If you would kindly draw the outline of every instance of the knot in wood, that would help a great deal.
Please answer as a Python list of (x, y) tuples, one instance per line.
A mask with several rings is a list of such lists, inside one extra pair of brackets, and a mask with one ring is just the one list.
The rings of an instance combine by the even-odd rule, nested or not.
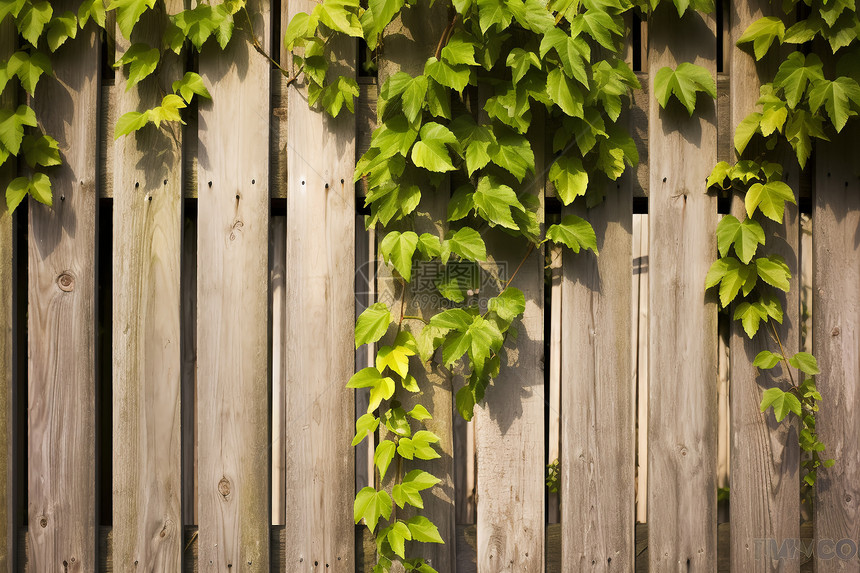
[(57, 279), (57, 284), (60, 289), (65, 292), (70, 292), (74, 290), (74, 285), (75, 281), (74, 277), (71, 273), (67, 271), (59, 275)]
[(837, 326), (832, 329), (831, 334), (832, 337), (838, 336), (840, 333), (841, 332), (839, 327)]
[(226, 498), (230, 495), (231, 491), (230, 482), (226, 477), (222, 477), (218, 484), (218, 490), (221, 495)]
[(48, 524), (48, 522), (47, 518), (43, 516), (43, 517), (40, 518), (39, 523), (42, 528), (46, 528)]

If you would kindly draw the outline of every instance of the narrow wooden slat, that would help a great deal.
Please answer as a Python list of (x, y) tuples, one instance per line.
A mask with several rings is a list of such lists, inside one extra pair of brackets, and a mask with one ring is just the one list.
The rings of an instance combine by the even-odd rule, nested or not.
[[(200, 74), (212, 95), (212, 101), (200, 105), (198, 153), (198, 380), (200, 571), (225, 571), (229, 568), (245, 571), (269, 571), (269, 508), (268, 349), (269, 119), (270, 115), (269, 64), (243, 39), (235, 38), (223, 53), (214, 45), (204, 46), (199, 63)], [(247, 5), (258, 40), (264, 46), (269, 44), (270, 7), (268, 0), (258, 0)]]
[(282, 525), (286, 523), (284, 496), (287, 487), (286, 478), (286, 465), (288, 461), (285, 448), (285, 437), (287, 421), (285, 414), (285, 355), (283, 348), (286, 332), (286, 282), (288, 278), (286, 266), (286, 241), (287, 219), (284, 215), (272, 216), (270, 235), (270, 301), (272, 330), (271, 335), (272, 380), (271, 401), (271, 467), (272, 525)]
[[(816, 380), (822, 399), (816, 421), (819, 438), (826, 446), (823, 457), (837, 460), (831, 469), (819, 469), (816, 486), (815, 511), (815, 539), (834, 541), (860, 539), (860, 424), (855, 414), (860, 403), (858, 384), (860, 377), (860, 244), (857, 233), (860, 226), (860, 179), (857, 166), (856, 147), (860, 129), (850, 124), (830, 143), (818, 145), (815, 157), (815, 184), (813, 196), (813, 305), (814, 353), (821, 371)], [(856, 570), (856, 559), (844, 560), (820, 549), (816, 555), (816, 572), (821, 573)]]
[[(750, 341), (739, 321), (732, 321), (730, 345), (731, 415), (731, 509), (732, 531), (731, 557), (733, 570), (754, 572), (781, 571), (799, 571), (799, 559), (777, 561), (762, 557), (759, 539), (774, 539), (780, 545), (784, 539), (799, 538), (799, 470), (798, 423), (793, 417), (778, 424), (772, 413), (762, 414), (759, 407), (763, 390), (776, 386), (786, 390), (792, 386), (783, 363), (770, 370), (759, 370), (751, 363), (761, 350), (780, 352), (771, 328), (766, 328)], [(727, 130), (725, 137), (728, 157), (734, 158), (733, 141), (735, 128), (749, 113), (756, 111), (760, 85), (774, 77), (780, 60), (777, 53), (772, 53), (757, 63), (752, 55), (733, 46), (752, 22), (764, 16), (780, 16), (780, 9), (765, 0), (730, 2), (730, 51), (725, 54), (731, 72), (728, 110)], [(798, 208), (788, 203), (783, 225), (767, 220), (763, 224), (767, 242), (759, 251), (783, 256), (791, 272), (790, 288), (787, 294), (776, 291), (784, 312), (782, 324), (773, 324), (786, 353), (793, 354), (799, 350), (800, 332), (798, 264), (800, 231)], [(785, 179), (797, 194), (798, 169), (792, 154), (784, 156)], [(738, 194), (733, 200), (732, 213), (741, 220), (746, 217), (743, 196)], [(765, 149), (750, 147), (747, 157), (753, 157)]]
[[(95, 22), (90, 22), (74, 41), (51, 56), (55, 78), (41, 85), (33, 106), (44, 130), (58, 141), (63, 164), (52, 171), (53, 208), (30, 201), (29, 251), (28, 365), (28, 433), (29, 565), (35, 571), (91, 571), (96, 564), (95, 500), (95, 279), (97, 143), (99, 45)], [(71, 6), (63, 2), (53, 9), (60, 11)]]
[[(15, 475), (13, 452), (13, 331), (13, 219), (7, 208), (5, 201), (0, 200), (0, 475), (2, 479), (0, 487), (0, 572), (9, 573), (13, 571), (15, 526), (13, 506)], [(15, 48), (15, 31), (11, 18), (0, 24), (0, 61), (7, 60)], [(4, 189), (16, 174), (14, 162), (8, 159), (0, 168), (0, 189)], [(0, 109), (15, 109), (15, 91), (10, 84), (0, 95)]]
[[(563, 276), (562, 267), (563, 251), (561, 246), (553, 244), (549, 247), (550, 251), (551, 284), (550, 289), (550, 327), (549, 360), (548, 364), (549, 372), (548, 414), (549, 418), (547, 441), (547, 463), (551, 464), (560, 458), (561, 436), (561, 419), (562, 413), (561, 400), (563, 320)], [(560, 493), (547, 491), (547, 524), (560, 523)]]
[[(182, 520), (181, 512), (180, 359), (180, 290), (182, 219), (180, 130), (147, 128), (118, 139), (111, 148), (114, 154), (113, 319), (113, 499), (113, 565), (119, 570), (146, 569), (178, 570), (181, 565)], [(182, 77), (182, 63), (168, 54), (160, 62), (158, 75), (126, 90), (125, 70), (119, 68), (114, 88), (118, 115), (159, 106), (162, 90), (169, 90), (172, 82)], [(148, 12), (135, 28), (134, 41), (156, 43), (167, 19), (162, 9)], [(132, 44), (116, 31), (117, 50), (124, 51)], [(181, 3), (167, 9), (181, 11)]]
[(634, 392), (631, 374), (631, 328), (632, 192), (629, 176), (609, 190), (603, 203), (591, 209), (565, 208), (563, 216), (574, 212), (591, 223), (598, 238), (599, 258), (590, 252), (564, 251), (562, 369), (562, 434), (561, 495), (562, 501), (562, 562), (564, 571), (608, 570), (632, 571), (634, 566), (635, 450)]
[[(301, 524), (287, 535), (284, 562), (290, 571), (353, 571), (355, 561), (352, 510), (354, 495), (354, 459), (352, 446), (354, 401), (352, 391), (344, 387), (354, 370), (354, 259), (355, 192), (352, 178), (355, 162), (355, 117), (344, 110), (336, 121), (308, 106), (306, 85), (296, 82), (288, 88), (288, 110), (287, 211), (289, 215), (286, 243), (286, 267), (291, 276), (287, 284), (287, 325), (284, 349), (286, 356), (286, 451), (288, 456), (285, 505), (289, 521)], [(328, 75), (354, 77), (355, 41), (339, 40), (328, 44), (335, 58)], [(302, 11), (310, 12), (315, 4), (309, 0), (290, 1), (289, 18)]]
[[(704, 292), (704, 279), (715, 252), (716, 200), (704, 192), (704, 181), (716, 162), (716, 122), (715, 101), (701, 95), (692, 118), (675, 99), (662, 111), (653, 95), (650, 100), (649, 274), (651, 279), (649, 309), (649, 492), (648, 505), (650, 570), (655, 571), (716, 571), (717, 558), (716, 473), (717, 435), (717, 326), (715, 297)], [(649, 20), (649, 67), (653, 94), (653, 78), (660, 69), (687, 61), (704, 67), (714, 76), (716, 72), (715, 23), (713, 17), (689, 10), (679, 24), (674, 6), (660, 5)]]
[(647, 518), (647, 492), (648, 474), (647, 470), (648, 448), (648, 309), (649, 292), (648, 214), (637, 215), (633, 214), (633, 321), (632, 328), (634, 345), (632, 349), (634, 378), (636, 382), (637, 434), (637, 467), (636, 518), (637, 522), (645, 522)]

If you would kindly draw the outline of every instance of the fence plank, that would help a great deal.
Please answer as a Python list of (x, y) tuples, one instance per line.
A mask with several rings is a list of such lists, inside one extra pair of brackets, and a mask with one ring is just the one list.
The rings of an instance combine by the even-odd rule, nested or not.
[[(815, 539), (839, 541), (845, 539), (857, 541), (860, 537), (860, 427), (855, 414), (860, 403), (858, 384), (860, 377), (860, 245), (857, 238), (860, 225), (860, 180), (857, 169), (856, 150), (860, 129), (850, 124), (833, 142), (817, 146), (813, 206), (813, 306), (814, 352), (821, 371), (816, 381), (823, 398), (815, 421), (819, 437), (826, 446), (824, 457), (837, 460), (831, 469), (819, 469), (815, 500)], [(821, 573), (856, 569), (856, 559), (846, 561), (820, 550), (816, 555), (816, 572)]]
[(100, 50), (95, 23), (90, 22), (73, 43), (51, 56), (55, 79), (42, 85), (32, 104), (44, 130), (58, 141), (63, 163), (52, 172), (53, 208), (30, 201), (29, 253), (28, 366), (28, 426), (29, 564), (33, 571), (91, 571), (95, 566), (95, 329), (96, 164)]
[[(113, 373), (114, 377), (113, 456), (113, 566), (121, 570), (148, 569), (180, 570), (182, 549), (180, 403), (180, 265), (182, 222), (181, 137), (179, 128), (172, 131), (147, 128), (120, 138), (114, 144), (113, 325)], [(159, 67), (161, 74), (127, 90), (123, 69), (119, 69), (114, 90), (118, 114), (152, 108), (161, 102), (161, 89), (169, 90), (171, 81), (181, 78), (182, 68), (178, 58), (164, 57)], [(166, 18), (161, 8), (148, 12), (136, 26), (135, 41), (156, 43)], [(116, 32), (117, 52), (125, 51), (132, 43)], [(181, 3), (167, 8), (181, 11)]]
[[(306, 86), (295, 82), (289, 87), (288, 100), (287, 212), (288, 216), (286, 267), (292, 276), (287, 284), (287, 325), (284, 350), (286, 354), (286, 451), (291, 463), (287, 464), (286, 515), (301, 522), (286, 539), (284, 562), (290, 571), (352, 571), (355, 562), (352, 511), (354, 495), (354, 458), (352, 449), (354, 396), (345, 386), (354, 368), (354, 259), (355, 191), (352, 179), (355, 162), (355, 117), (346, 110), (334, 121), (315, 109), (309, 109)], [(339, 75), (354, 77), (355, 40), (339, 40), (329, 44), (336, 60), (329, 71), (330, 78)], [(289, 18), (301, 11), (310, 12), (315, 4), (309, 0), (290, 1)]]
[(636, 383), (637, 433), (637, 449), (636, 522), (645, 522), (647, 517), (647, 491), (648, 475), (647, 470), (648, 448), (648, 317), (649, 313), (648, 304), (649, 297), (648, 214), (633, 215), (633, 277), (632, 281), (633, 295), (632, 333), (634, 344), (632, 349), (634, 378)]
[[(268, 345), (269, 124), (270, 120), (270, 66), (244, 38), (235, 38), (224, 52), (210, 44), (200, 54), (199, 70), (214, 99), (200, 106), (198, 152), (198, 380), (200, 571), (224, 571), (231, 566), (246, 571), (269, 571), (269, 514)], [(269, 45), (270, 4), (267, 0), (249, 2), (248, 10), (261, 45)]]
[[(714, 100), (700, 96), (696, 112), (692, 117), (673, 99), (663, 111), (652, 94), (650, 99), (649, 273), (651, 278), (649, 308), (650, 320), (649, 343), (649, 492), (648, 505), (650, 566), (653, 571), (682, 570), (695, 572), (716, 570), (717, 554), (716, 475), (717, 435), (717, 323), (715, 298), (704, 293), (704, 278), (715, 252), (716, 199), (704, 193), (704, 182), (716, 161), (716, 120)], [(659, 69), (688, 61), (702, 66), (716, 76), (716, 42), (714, 17), (689, 10), (679, 24), (673, 5), (660, 5), (650, 19), (648, 65), (653, 95), (653, 79)]]
[(272, 476), (272, 525), (284, 525), (286, 517), (283, 494), (287, 487), (286, 478), (286, 469), (287, 461), (284, 438), (286, 431), (287, 420), (285, 414), (285, 354), (283, 350), (286, 326), (286, 291), (287, 271), (285, 267), (287, 218), (283, 216), (272, 216), (270, 238), (270, 277), (271, 285), (270, 296), (272, 332), (271, 342), (272, 376), (271, 408), (272, 440), (271, 468)]
[[(795, 539), (799, 537), (799, 452), (796, 423), (790, 419), (778, 424), (772, 413), (762, 414), (759, 407), (763, 390), (776, 385), (786, 390), (791, 386), (783, 364), (773, 369), (760, 371), (751, 364), (761, 350), (779, 351), (771, 331), (765, 327), (753, 340), (748, 339), (739, 321), (732, 321), (730, 345), (731, 415), (731, 473), (732, 567), (734, 571), (799, 571), (800, 559), (774, 561), (761, 556), (760, 539)], [(730, 77), (728, 141), (732, 141), (735, 127), (750, 113), (755, 111), (761, 85), (776, 73), (779, 59), (774, 52), (757, 63), (751, 54), (734, 47), (734, 43), (754, 21), (763, 16), (779, 15), (779, 7), (772, 7), (767, 0), (730, 3)], [(784, 312), (782, 325), (774, 325), (786, 351), (793, 354), (799, 350), (800, 334), (798, 263), (799, 251), (799, 213), (796, 206), (788, 204), (783, 225), (769, 220), (763, 224), (766, 236), (765, 252), (782, 255), (791, 270), (790, 291), (784, 295), (777, 290)], [(793, 156), (785, 155), (785, 180), (797, 191), (798, 169)], [(731, 212), (741, 220), (745, 218), (743, 196), (736, 195)], [(747, 157), (754, 157), (759, 150), (751, 146)]]
[[(13, 410), (13, 335), (13, 282), (14, 278), (13, 263), (13, 218), (7, 209), (5, 200), (0, 199), (0, 475), (2, 479), (0, 487), (0, 572), (12, 573), (14, 564), (15, 534), (17, 523), (13, 516), (14, 490), (16, 470), (13, 455), (14, 421)], [(0, 23), (0, 60), (7, 60), (14, 50), (16, 34), (13, 23), (11, 19)], [(9, 159), (0, 168), (0, 189), (4, 189), (16, 174), (15, 163)], [(16, 102), (15, 91), (10, 85), (0, 96), (0, 108), (14, 109)]]
[(628, 176), (617, 188), (609, 190), (603, 204), (589, 210), (568, 208), (562, 214), (575, 212), (592, 223), (598, 238), (600, 257), (584, 252), (577, 254), (565, 249), (563, 266), (564, 332), (562, 343), (562, 411), (564, 415), (562, 429), (562, 563), (565, 571), (605, 570), (632, 571), (634, 567), (635, 451), (634, 390), (631, 375), (631, 323), (632, 197), (630, 181)]

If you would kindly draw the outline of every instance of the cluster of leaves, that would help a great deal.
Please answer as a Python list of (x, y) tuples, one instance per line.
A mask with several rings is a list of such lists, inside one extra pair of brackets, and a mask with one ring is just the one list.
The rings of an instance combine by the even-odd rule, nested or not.
[[(715, 167), (707, 182), (708, 187), (743, 191), (747, 218), (741, 221), (732, 216), (725, 216), (716, 229), (720, 258), (713, 263), (706, 279), (706, 288), (719, 287), (720, 302), (724, 307), (735, 301), (733, 319), (740, 320), (747, 335), (752, 338), (763, 324), (770, 324), (776, 337), (776, 327), (769, 321), (782, 322), (783, 310), (772, 288), (788, 291), (791, 276), (789, 267), (781, 257), (773, 254), (755, 255), (766, 242), (765, 230), (754, 214), (782, 224), (786, 202), (796, 203), (794, 191), (782, 180), (783, 166), (767, 160), (768, 155), (778, 162), (782, 157), (780, 146), (793, 148), (800, 169), (804, 169), (812, 152), (812, 139), (827, 140), (843, 130), (851, 117), (860, 114), (860, 24), (854, 3), (841, 0), (804, 0), (810, 15), (787, 26), (781, 17), (769, 16), (754, 21), (737, 41), (738, 46), (750, 48), (756, 60), (764, 59), (776, 47), (786, 44), (797, 46), (798, 51), (789, 52), (780, 64), (772, 81), (762, 85), (756, 111), (744, 118), (736, 128), (734, 144), (739, 159), (733, 166), (723, 161)], [(768, 351), (759, 354), (753, 363), (760, 368), (773, 368), (782, 360), (790, 377), (792, 368), (798, 368), (806, 377), (787, 391), (775, 387), (765, 390), (761, 405), (762, 412), (772, 408), (779, 422), (792, 412), (801, 420), (800, 446), (808, 454), (804, 461), (806, 486), (814, 486), (817, 467), (833, 465), (833, 460), (822, 461), (818, 455), (825, 449), (815, 433), (816, 402), (822, 398), (815, 387), (813, 376), (819, 373), (815, 358), (803, 352), (786, 357), (780, 343), (779, 354)], [(786, 14), (796, 15), (798, 0), (783, 0), (782, 7)], [(826, 42), (833, 56), (823, 54), (814, 45)], [(833, 60), (826, 68), (821, 56)]]

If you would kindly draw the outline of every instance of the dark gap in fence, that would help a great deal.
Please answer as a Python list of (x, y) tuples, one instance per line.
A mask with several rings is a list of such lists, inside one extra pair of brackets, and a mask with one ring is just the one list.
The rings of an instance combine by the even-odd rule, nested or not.
[(545, 215), (548, 219), (550, 215), (555, 215), (560, 214), (562, 206), (561, 201), (555, 196), (546, 196), (544, 205)]
[[(14, 465), (12, 489), (14, 500), (11, 505), (12, 523), (18, 526), (26, 526), (28, 502), (27, 479), (28, 455), (27, 434), (28, 379), (27, 347), (28, 239), (28, 209), (25, 201), (13, 215), (13, 317), (13, 342), (12, 421), (11, 455)], [(24, 556), (18, 553), (18, 543), (8, 548), (11, 567), (17, 571), (23, 570)]]
[(732, 196), (721, 196), (717, 198), (717, 210), (718, 214), (725, 215), (729, 214), (731, 211)]
[[(271, 29), (269, 53), (276, 61), (281, 59), (282, 34), (281, 17), (282, 4), (281, 0), (271, 0)], [(270, 67), (273, 71), (278, 69), (273, 62)], [(286, 62), (277, 62), (284, 66)]]
[(115, 69), (113, 65), (116, 60), (115, 45), (115, 37), (107, 32), (109, 30), (115, 30), (115, 12), (112, 10), (106, 13), (105, 29), (99, 29), (98, 33), (101, 46), (100, 54), (101, 56), (101, 68), (102, 84), (113, 85), (115, 81)]
[(648, 197), (632, 197), (632, 214), (648, 214), (649, 205), (648, 202)]
[(730, 27), (726, 25), (729, 21), (727, 12), (729, 3), (722, 0), (716, 0), (715, 12), (716, 26), (716, 65), (717, 73), (724, 72), (724, 35)]
[(812, 196), (800, 196), (798, 200), (798, 207), (801, 214), (812, 215)]
[[(182, 335), (180, 348), (181, 376), (181, 401), (180, 405), (181, 433), (181, 450), (182, 470), (181, 484), (182, 516), (184, 525), (196, 525), (195, 499), (196, 467), (195, 435), (196, 421), (196, 328), (197, 306), (197, 200), (186, 198), (183, 202), (183, 229), (180, 284), (181, 297), (180, 328)], [(182, 559), (187, 559), (184, 551)]]
[(113, 410), (112, 387), (112, 331), (113, 241), (113, 198), (100, 198), (97, 203), (96, 225), (97, 233), (96, 274), (96, 379), (97, 383), (95, 395), (96, 417), (95, 425), (96, 431), (96, 483), (97, 525), (106, 526), (112, 525), (112, 457), (113, 450), (112, 435), (112, 414)]
[(634, 10), (632, 12), (631, 25), (631, 35), (630, 42), (632, 49), (632, 68), (634, 72), (642, 71), (642, 62), (643, 58), (642, 49), (642, 24), (643, 20), (638, 11)]
[(366, 215), (370, 215), (371, 213), (369, 205), (365, 204), (365, 200), (364, 193), (360, 191), (359, 187), (360, 183), (356, 185), (356, 199), (355, 203), (356, 207), (356, 214), (364, 216)]
[(272, 198), (270, 202), (270, 217), (276, 217), (280, 216), (285, 217), (287, 216), (287, 198)]

